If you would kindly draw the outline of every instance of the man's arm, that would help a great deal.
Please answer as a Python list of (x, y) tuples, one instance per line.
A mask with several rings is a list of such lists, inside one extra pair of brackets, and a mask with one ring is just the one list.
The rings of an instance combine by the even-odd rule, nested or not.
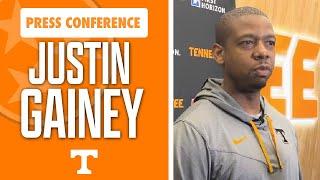
[(210, 175), (210, 167), (209, 169), (210, 155), (206, 143), (204, 139), (194, 127), (186, 122), (180, 121), (174, 125), (174, 180), (210, 180), (209, 173)]

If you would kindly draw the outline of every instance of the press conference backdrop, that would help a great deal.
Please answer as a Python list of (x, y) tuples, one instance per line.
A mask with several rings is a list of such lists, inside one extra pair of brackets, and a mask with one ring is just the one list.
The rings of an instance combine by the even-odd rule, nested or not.
[(214, 25), (218, 18), (226, 12), (234, 8), (235, 4), (234, 0), (175, 0), (174, 3), (174, 77), (174, 120), (190, 105), (193, 98), (200, 89), (205, 80), (209, 77), (213, 77), (222, 78), (222, 69), (214, 62), (212, 54), (212, 46), (215, 41), (214, 34)]
[(277, 38), (276, 53), (276, 66), (267, 86), (262, 92), (266, 99), (290, 120), (296, 129), (299, 146), (299, 156), (304, 179), (316, 180), (320, 178), (320, 138), (319, 101), (320, 83), (319, 72), (320, 66), (319, 62), (320, 56), (320, 0), (284, 0), (280, 1), (276, 0), (238, 0), (234, 1), (216, 0), (174, 0), (174, 9), (174, 49), (174, 113), (175, 119), (187, 108), (207, 77), (215, 77), (222, 78), (222, 73), (221, 68), (214, 62), (211, 49), (214, 41), (214, 24), (221, 15), (235, 7), (248, 6), (257, 7), (266, 13), (274, 27)]

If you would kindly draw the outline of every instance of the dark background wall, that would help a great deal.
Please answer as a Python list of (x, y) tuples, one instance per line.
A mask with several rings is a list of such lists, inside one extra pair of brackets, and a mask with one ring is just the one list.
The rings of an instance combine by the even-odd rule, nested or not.
[(174, 3), (174, 100), (175, 98), (174, 107), (175, 107), (174, 114), (174, 120), (191, 104), (192, 99), (200, 89), (202, 85), (208, 77), (222, 78), (222, 70), (214, 61), (212, 54), (212, 46), (215, 41), (214, 33), (214, 26), (220, 16), (226, 12), (234, 8), (235, 4), (234, 0), (175, 0)]

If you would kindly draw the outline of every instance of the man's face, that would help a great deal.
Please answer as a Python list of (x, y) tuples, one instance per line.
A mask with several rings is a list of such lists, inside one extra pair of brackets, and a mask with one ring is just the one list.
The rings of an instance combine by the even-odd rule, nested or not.
[(274, 68), (275, 50), (275, 37), (272, 26), (268, 19), (265, 16), (251, 15), (236, 17), (229, 22), (230, 33), (226, 40), (224, 47), (224, 76), (233, 82), (233, 83), (237, 89), (250, 92), (259, 90), (264, 87)]

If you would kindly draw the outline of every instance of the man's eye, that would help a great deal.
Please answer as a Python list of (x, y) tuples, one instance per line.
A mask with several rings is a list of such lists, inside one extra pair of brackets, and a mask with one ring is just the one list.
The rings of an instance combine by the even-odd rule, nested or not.
[(275, 41), (269, 40), (271, 41), (267, 41), (267, 45), (271, 46), (275, 46)]
[(249, 45), (254, 43), (254, 42), (250, 40), (245, 40), (247, 41), (242, 41), (242, 44)]
[(240, 42), (240, 46), (242, 46), (244, 48), (250, 48), (254, 46), (255, 42), (251, 40), (245, 40)]

